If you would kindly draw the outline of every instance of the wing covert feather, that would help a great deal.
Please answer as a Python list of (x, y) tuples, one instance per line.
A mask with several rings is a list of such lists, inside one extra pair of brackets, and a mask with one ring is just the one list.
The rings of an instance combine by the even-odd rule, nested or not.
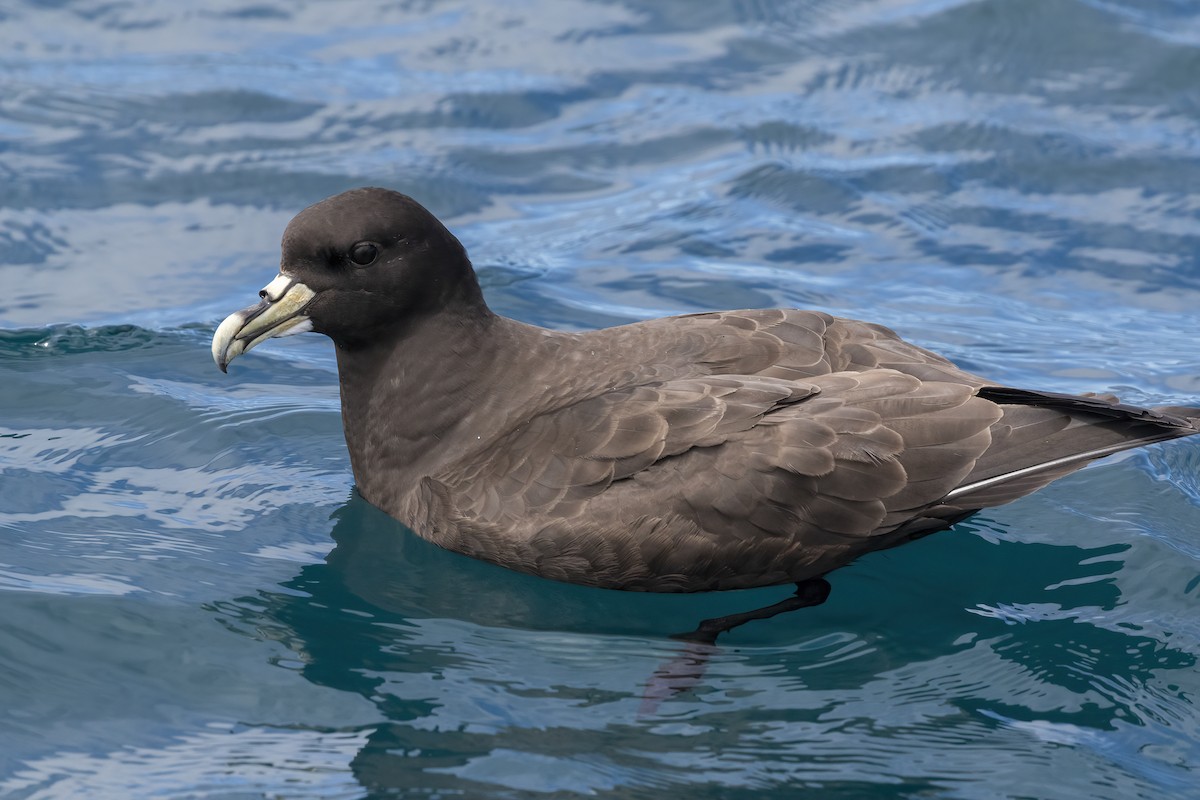
[(888, 531), (889, 514), (935, 502), (967, 474), (990, 441), (987, 428), (1000, 416), (995, 405), (974, 397), (972, 387), (924, 381), (890, 370), (824, 375), (803, 383), (756, 376), (709, 376), (610, 392), (535, 418), (490, 448), (509, 457), (456, 479), (450, 487), (460, 514), (514, 526), (570, 526), (574, 520), (631, 528), (630, 507), (685, 521), (713, 546), (766, 536), (798, 541), (831, 536), (865, 539)]

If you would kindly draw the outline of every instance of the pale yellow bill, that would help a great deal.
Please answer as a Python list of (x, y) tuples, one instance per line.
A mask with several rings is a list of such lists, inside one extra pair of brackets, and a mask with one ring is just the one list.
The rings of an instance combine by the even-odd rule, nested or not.
[(267, 339), (291, 335), (311, 330), (313, 324), (302, 312), (316, 294), (306, 286), (281, 273), (260, 292), (261, 303), (230, 314), (217, 328), (212, 341), (212, 353), (215, 363), (224, 373), (231, 361)]

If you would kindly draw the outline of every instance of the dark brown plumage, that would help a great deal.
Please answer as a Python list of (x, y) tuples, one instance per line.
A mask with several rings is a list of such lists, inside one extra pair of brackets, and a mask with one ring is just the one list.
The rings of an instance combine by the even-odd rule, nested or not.
[(364, 497), (441, 546), (515, 569), (573, 583), (645, 591), (704, 591), (800, 582), (819, 577), (857, 557), (947, 527), (977, 510), (1015, 500), (1105, 454), (1199, 432), (1200, 408), (1140, 409), (1100, 396), (1078, 397), (997, 387), (877, 325), (801, 310), (754, 310), (686, 315), (582, 333), (548, 331), (495, 315), (487, 308), (463, 247), (431, 214), (403, 194), (363, 188), (328, 199), (299, 213), (284, 234), (281, 276), (262, 291), (263, 303), (227, 318), (213, 339), (219, 366), (268, 337), (310, 329), (330, 335), (337, 347), (345, 432), (357, 486)]

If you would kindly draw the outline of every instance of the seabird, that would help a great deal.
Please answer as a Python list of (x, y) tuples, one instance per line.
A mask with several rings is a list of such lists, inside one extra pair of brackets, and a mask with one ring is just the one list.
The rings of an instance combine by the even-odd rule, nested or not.
[[(508, 319), (489, 310), (464, 247), (439, 220), (410, 197), (388, 189), (362, 188), (335, 195), (300, 212), (283, 232), (280, 274), (259, 292), (260, 303), (228, 316), (215, 331), (211, 351), (219, 368), (267, 339), (311, 330), (331, 337), (336, 349), (345, 436), (358, 492), (423, 537), (451, 550), (539, 576), (598, 587), (657, 592), (697, 592), (797, 583), (789, 608), (821, 603), (830, 590), (823, 576), (862, 555), (942, 530), (978, 511), (1018, 499), (1107, 454), (1200, 432), (1200, 407), (1134, 408), (1109, 395), (1078, 396), (998, 386), (878, 325), (807, 310), (771, 309), (688, 314), (584, 332), (553, 331)], [(772, 607), (747, 616), (755, 619), (787, 609)]]

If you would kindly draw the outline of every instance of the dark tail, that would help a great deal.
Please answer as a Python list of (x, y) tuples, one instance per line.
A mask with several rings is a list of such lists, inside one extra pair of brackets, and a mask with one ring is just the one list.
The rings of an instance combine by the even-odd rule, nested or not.
[(1014, 501), (1097, 459), (1132, 448), (1200, 433), (1200, 408), (1178, 407), (1143, 408), (1122, 403), (1110, 396), (1082, 396), (1036, 392), (1000, 387), (983, 387), (978, 395), (1001, 406), (1005, 415), (992, 427), (993, 443), (963, 483), (944, 498), (945, 505), (965, 509), (979, 509)]

